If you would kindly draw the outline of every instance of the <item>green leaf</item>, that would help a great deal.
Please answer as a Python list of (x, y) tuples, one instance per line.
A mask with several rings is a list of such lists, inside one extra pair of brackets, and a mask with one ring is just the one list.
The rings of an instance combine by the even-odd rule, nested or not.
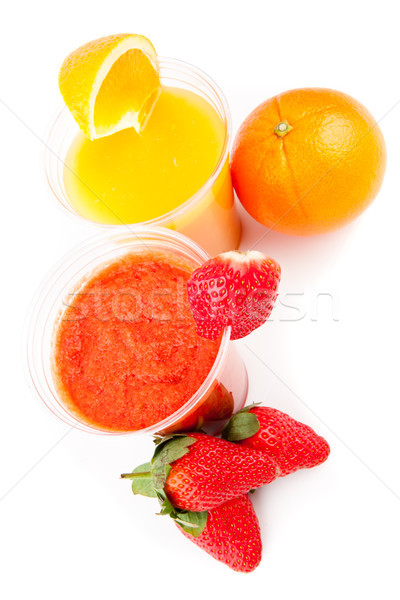
[(184, 531), (196, 537), (198, 537), (203, 531), (206, 525), (208, 513), (206, 511), (202, 512), (193, 512), (181, 510), (173, 506), (164, 490), (157, 490), (156, 494), (160, 504), (161, 508), (160, 512), (156, 514), (163, 516), (168, 516), (174, 520)]
[(184, 436), (173, 439), (167, 444), (163, 448), (160, 454), (167, 463), (170, 464), (185, 455), (188, 451), (189, 446), (196, 442), (196, 439), (188, 436)]
[(132, 474), (139, 474), (143, 473), (143, 477), (136, 477), (132, 479), (132, 493), (156, 498), (157, 496), (153, 488), (150, 472), (151, 467), (150, 463), (146, 463), (137, 467), (133, 470)]
[(208, 513), (207, 511), (197, 512), (182, 511), (178, 511), (175, 520), (178, 525), (187, 533), (191, 535), (196, 538), (200, 536), (206, 526), (207, 521)]
[(157, 447), (160, 447), (169, 441), (173, 439), (175, 439), (179, 437), (187, 437), (187, 433), (174, 433), (164, 436), (160, 434), (156, 434), (154, 437), (153, 441), (156, 446), (156, 448), (155, 453), (157, 453), (161, 449)]
[(173, 519), (176, 512), (175, 508), (170, 501), (164, 490), (161, 491), (157, 490), (156, 493), (158, 499), (160, 504), (161, 509), (159, 513), (156, 514), (161, 515), (167, 515), (172, 517)]
[(256, 415), (245, 410), (234, 414), (223, 429), (221, 435), (223, 439), (234, 442), (246, 439), (252, 436), (258, 432), (260, 428), (260, 424)]
[(151, 464), (151, 469), (153, 484), (153, 488), (156, 490), (163, 490), (170, 468), (170, 464), (185, 455), (188, 451), (189, 446), (196, 442), (196, 439), (183, 435), (171, 437), (157, 445)]

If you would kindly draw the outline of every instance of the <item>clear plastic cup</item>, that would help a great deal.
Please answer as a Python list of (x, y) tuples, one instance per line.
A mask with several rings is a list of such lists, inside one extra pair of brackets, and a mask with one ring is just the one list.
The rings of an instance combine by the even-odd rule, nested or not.
[(62, 207), (77, 218), (104, 228), (121, 228), (132, 225), (151, 226), (164, 226), (185, 234), (203, 247), (212, 255), (237, 248), (240, 242), (241, 226), (234, 202), (234, 198), (229, 166), (228, 154), (232, 132), (230, 111), (225, 97), (214, 81), (200, 70), (189, 64), (172, 59), (159, 58), (160, 76), (162, 85), (183, 88), (193, 92), (207, 100), (220, 116), (225, 128), (225, 140), (219, 159), (211, 176), (196, 193), (175, 209), (154, 219), (144, 222), (132, 224), (110, 225), (89, 221), (78, 213), (72, 205), (65, 189), (63, 177), (64, 162), (69, 148), (78, 131), (78, 127), (66, 106), (60, 110), (51, 126), (47, 139), (44, 160), (45, 175), (51, 190)]
[(38, 291), (29, 316), (27, 332), (26, 357), (28, 377), (37, 395), (51, 411), (56, 416), (70, 426), (88, 433), (111, 435), (151, 434), (175, 430), (198, 410), (216, 387), (222, 384), (233, 396), (233, 412), (237, 411), (245, 404), (248, 387), (247, 371), (241, 358), (230, 339), (230, 327), (224, 331), (218, 353), (210, 372), (192, 397), (178, 410), (160, 422), (138, 431), (112, 431), (89, 424), (69, 408), (61, 398), (53, 375), (52, 362), (54, 335), (67, 304), (68, 295), (73, 292), (100, 267), (134, 251), (153, 250), (168, 251), (197, 268), (209, 258), (208, 254), (193, 241), (180, 234), (164, 228), (137, 227), (128, 232), (122, 231), (99, 235), (81, 245), (70, 253), (56, 265)]

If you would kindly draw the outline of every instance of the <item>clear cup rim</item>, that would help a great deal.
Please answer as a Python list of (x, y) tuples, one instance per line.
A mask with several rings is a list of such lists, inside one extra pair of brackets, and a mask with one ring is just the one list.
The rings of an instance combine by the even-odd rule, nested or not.
[[(161, 421), (143, 429), (127, 431), (113, 431), (94, 426), (80, 419), (73, 413), (68, 410), (58, 394), (54, 394), (47, 380), (42, 355), (40, 362), (41, 373), (39, 373), (35, 357), (38, 348), (42, 349), (44, 333), (37, 330), (40, 318), (44, 317), (44, 312), (49, 312), (48, 304), (49, 298), (53, 305), (61, 300), (62, 286), (61, 282), (67, 271), (86, 255), (125, 235), (130, 237), (135, 236), (140, 240), (140, 236), (155, 236), (172, 241), (183, 243), (187, 249), (192, 250), (205, 260), (209, 258), (207, 252), (191, 239), (177, 232), (160, 227), (150, 227), (139, 226), (131, 227), (125, 234), (121, 231), (105, 232), (99, 233), (86, 239), (70, 250), (53, 265), (38, 287), (33, 297), (25, 320), (24, 335), (24, 346), (25, 350), (23, 358), (25, 376), (29, 387), (34, 390), (34, 395), (50, 410), (53, 415), (74, 429), (86, 433), (113, 437), (118, 436), (154, 434), (170, 427), (179, 422), (195, 408), (198, 403), (212, 387), (225, 363), (229, 347), (231, 328), (227, 327), (223, 332), (220, 345), (212, 367), (203, 382), (190, 398), (176, 411)], [(81, 280), (81, 276), (76, 278), (75, 284)], [(50, 313), (46, 315), (46, 324), (50, 317)], [(55, 320), (51, 325), (55, 328)], [(51, 353), (50, 348), (48, 352), (50, 358)], [(90, 274), (89, 268), (86, 273)]]
[[(93, 221), (79, 214), (71, 205), (63, 189), (60, 193), (57, 189), (57, 177), (56, 170), (53, 165), (54, 161), (63, 160), (51, 146), (52, 138), (56, 133), (57, 127), (61, 121), (70, 115), (68, 108), (61, 104), (49, 124), (45, 136), (45, 142), (42, 155), (43, 172), (48, 187), (57, 201), (58, 205), (65, 210), (74, 218), (91, 226), (96, 226), (105, 230), (122, 228), (128, 226), (139, 226), (143, 227), (162, 226), (179, 218), (192, 208), (211, 190), (224, 166), (228, 158), (229, 150), (232, 134), (232, 117), (227, 99), (215, 80), (202, 70), (188, 62), (168, 57), (158, 57), (158, 63), (160, 67), (160, 71), (164, 68), (175, 68), (188, 75), (194, 75), (205, 83), (216, 95), (223, 111), (221, 117), (225, 127), (225, 137), (220, 156), (212, 173), (206, 182), (190, 197), (176, 208), (153, 219), (132, 223), (110, 224)], [(80, 130), (76, 123), (76, 133)]]

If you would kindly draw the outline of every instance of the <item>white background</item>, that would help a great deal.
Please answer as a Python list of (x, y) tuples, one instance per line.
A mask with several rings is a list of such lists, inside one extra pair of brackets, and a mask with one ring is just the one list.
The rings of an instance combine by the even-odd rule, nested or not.
[[(394, 2), (251, 1), (133, 1), (59, 2), (38, 0), (3, 5), (0, 29), (1, 59), (0, 90), (1, 247), (1, 288), (0, 553), (0, 596), (6, 600), (37, 597), (41, 599), (172, 598), (182, 595), (239, 598), (255, 596), (280, 599), (399, 598), (399, 566), (400, 512), (398, 342), (398, 285), (400, 120), (399, 38)], [(23, 378), (23, 320), (35, 289), (53, 263), (78, 242), (97, 232), (92, 226), (77, 224), (59, 209), (45, 185), (41, 167), (42, 138), (60, 99), (56, 83), (59, 65), (66, 54), (83, 43), (100, 36), (123, 31), (142, 33), (151, 38), (159, 54), (195, 63), (219, 82), (231, 105), (235, 131), (248, 112), (265, 99), (291, 87), (322, 86), (343, 90), (363, 102), (380, 122), (387, 143), (388, 165), (383, 187), (373, 206), (353, 225), (333, 234), (304, 239), (269, 233), (257, 243), (266, 230), (246, 216), (242, 249), (255, 245), (282, 263), (281, 299), (270, 322), (241, 343), (251, 380), (249, 400), (272, 405), (311, 425), (330, 442), (332, 453), (326, 465), (281, 479), (253, 495), (262, 528), (264, 551), (261, 566), (250, 575), (235, 574), (188, 542), (166, 518), (156, 517), (156, 501), (132, 496), (128, 482), (119, 481), (119, 474), (146, 460), (153, 446), (150, 439), (102, 439), (68, 431), (36, 401)], [(296, 305), (297, 309), (284, 307), (282, 301)]]

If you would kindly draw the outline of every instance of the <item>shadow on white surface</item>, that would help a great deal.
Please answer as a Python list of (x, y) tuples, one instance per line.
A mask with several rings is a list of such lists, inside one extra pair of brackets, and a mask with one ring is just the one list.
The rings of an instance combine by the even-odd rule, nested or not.
[(258, 250), (272, 257), (280, 263), (282, 270), (282, 285), (286, 288), (289, 284), (294, 289), (304, 289), (310, 284), (315, 282), (321, 274), (329, 270), (331, 265), (335, 260), (345, 249), (347, 243), (354, 230), (358, 225), (359, 220), (330, 233), (312, 236), (293, 236), (284, 234), (268, 229), (254, 219), (247, 213), (236, 199), (242, 222), (243, 229), (240, 247), (242, 251), (250, 249)]

